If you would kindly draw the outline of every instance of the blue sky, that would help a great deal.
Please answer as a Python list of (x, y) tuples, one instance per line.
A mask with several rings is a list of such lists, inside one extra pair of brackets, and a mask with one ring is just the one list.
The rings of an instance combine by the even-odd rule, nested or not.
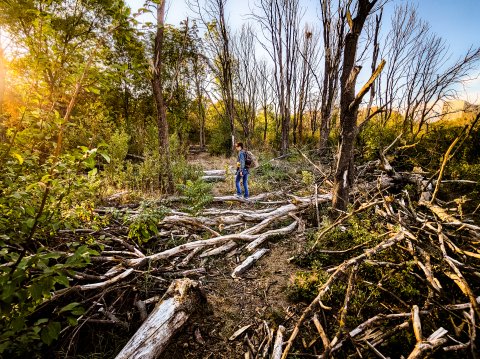
[[(480, 0), (412, 0), (411, 3), (417, 4), (420, 16), (430, 24), (432, 31), (444, 38), (452, 54), (452, 60), (459, 58), (471, 47), (480, 47)], [(239, 28), (247, 19), (249, 14), (254, 7), (255, 0), (228, 0), (226, 12), (228, 16), (229, 23), (233, 29)], [(167, 22), (176, 25), (188, 16), (192, 17), (185, 0), (167, 0)], [(465, 98), (472, 102), (480, 103), (480, 68), (473, 76), (475, 78), (465, 83)], [(318, 23), (319, 19), (317, 11), (319, 0), (300, 0), (302, 6), (305, 10), (304, 20), (312, 24)], [(406, 0), (390, 0), (385, 6), (383, 19), (385, 28), (389, 22), (395, 4), (405, 4)], [(126, 0), (133, 10), (143, 6), (144, 0)]]

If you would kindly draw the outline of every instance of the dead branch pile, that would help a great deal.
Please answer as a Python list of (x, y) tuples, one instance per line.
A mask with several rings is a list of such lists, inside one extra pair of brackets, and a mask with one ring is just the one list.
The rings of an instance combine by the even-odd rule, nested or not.
[[(432, 195), (433, 183), (421, 174), (396, 173), (383, 155), (381, 160), (359, 168), (356, 188), (353, 192), (356, 208), (317, 232), (318, 239), (311, 251), (321, 253), (331, 259), (322, 269), (326, 275), (315, 299), (301, 312), (294, 313), (279, 326), (264, 320), (242, 327), (232, 335), (231, 340), (244, 339), (246, 358), (286, 358), (290, 353), (325, 358), (340, 352), (362, 357), (370, 353), (386, 358), (391, 343), (400, 336), (414, 338), (398, 355), (410, 358), (422, 358), (437, 350), (462, 356), (477, 357), (480, 292), (480, 228), (467, 219), (457, 215), (439, 199)], [(262, 257), (271, 255), (266, 244), (271, 238), (305, 231), (304, 212), (315, 213), (320, 223), (318, 204), (331, 201), (331, 195), (319, 195), (315, 185), (315, 194), (306, 198), (279, 192), (259, 195), (247, 201), (232, 196), (214, 197), (212, 206), (196, 216), (173, 208), (182, 198), (171, 198), (161, 203), (170, 206), (169, 213), (158, 224), (159, 233), (148, 241), (155, 246), (146, 247), (128, 237), (128, 227), (118, 219), (110, 218), (118, 224), (106, 228), (63, 231), (62, 235), (74, 239), (89, 233), (103, 246), (100, 255), (92, 258), (93, 265), (84, 271), (75, 273), (72, 287), (56, 292), (44, 308), (51, 308), (64, 299), (80, 301), (86, 309), (77, 326), (61, 333), (68, 344), (67, 354), (73, 353), (82, 327), (90, 325), (112, 325), (124, 331), (134, 329), (144, 322), (118, 357), (129, 357), (138, 351), (150, 357), (158, 356), (202, 300), (196, 289), (191, 297), (184, 297), (168, 287), (178, 278), (203, 278), (209, 275), (208, 263), (221, 256), (239, 256), (243, 259), (229, 275), (236, 281)], [(342, 228), (350, 217), (368, 210), (386, 231), (375, 240), (345, 249), (320, 248), (322, 238), (335, 228)], [(375, 300), (365, 295), (365, 286), (374, 288), (389, 298), (389, 302), (381, 302), (370, 312), (352, 312), (355, 303)], [(400, 274), (416, 288), (416, 294), (406, 299), (385, 284), (392, 275)], [(99, 208), (97, 212), (110, 217), (115, 210), (128, 219), (140, 215), (141, 211), (130, 205), (120, 208)], [(154, 336), (156, 345), (141, 340), (146, 334)], [(369, 274), (377, 269), (383, 275), (374, 281)], [(201, 289), (198, 282), (188, 282), (190, 287)], [(131, 328), (131, 317), (141, 320)], [(407, 183), (414, 189), (409, 191), (404, 188)], [(139, 290), (148, 283), (148, 290)]]
[[(125, 219), (140, 215), (141, 211), (131, 206), (120, 208), (101, 208), (96, 211), (110, 218), (116, 225), (100, 229), (82, 229), (60, 232), (71, 241), (87, 234), (101, 243), (102, 249), (99, 256), (91, 257), (92, 265), (83, 271), (75, 273), (70, 288), (57, 291), (45, 305), (45, 309), (67, 301), (80, 301), (86, 309), (77, 326), (63, 332), (63, 341), (68, 343), (67, 354), (74, 354), (80, 330), (87, 325), (112, 325), (125, 330), (135, 329), (143, 320), (143, 324), (117, 357), (135, 357), (134, 352), (143, 357), (157, 357), (175, 333), (183, 325), (200, 301), (197, 290), (201, 291), (198, 282), (169, 285), (177, 278), (199, 278), (209, 275), (205, 265), (209, 259), (221, 255), (235, 255), (246, 258), (229, 274), (233, 278), (239, 278), (263, 256), (269, 254), (265, 244), (272, 238), (292, 233), (299, 228), (299, 214), (317, 201), (321, 203), (330, 201), (330, 195), (311, 197), (279, 197), (279, 193), (261, 195), (250, 198), (246, 207), (239, 207), (233, 203), (243, 203), (248, 201), (231, 196), (213, 198), (213, 203), (221, 205), (206, 209), (198, 217), (172, 208), (158, 225), (158, 234), (148, 241), (156, 246), (147, 253), (144, 246), (128, 237), (128, 227), (111, 214), (120, 211)], [(139, 316), (141, 320), (132, 326), (130, 320)], [(146, 335), (156, 339), (150, 342), (143, 341)], [(192, 293), (191, 287), (194, 294), (188, 297), (180, 293)], [(148, 283), (148, 290), (140, 290)]]
[[(445, 203), (432, 196), (432, 187), (429, 180), (418, 174), (396, 173), (383, 156), (385, 162), (382, 171), (370, 171), (370, 175), (364, 173), (355, 194), (359, 206), (355, 213), (371, 208), (375, 209), (374, 215), (389, 231), (368, 248), (362, 245), (339, 251), (316, 248), (311, 250), (333, 258), (350, 254), (347, 259), (323, 268), (327, 275), (315, 298), (299, 315), (284, 344), (281, 358), (286, 359), (289, 354), (315, 353), (316, 358), (327, 358), (339, 352), (363, 358), (368, 352), (385, 359), (391, 353), (389, 345), (401, 336), (408, 338), (408, 331), (416, 341), (394, 353), (410, 359), (424, 357), (438, 350), (460, 357), (478, 357), (478, 322), (480, 318), (480, 259), (480, 227), (442, 207)], [(365, 296), (365, 285), (375, 288), (390, 298), (388, 304), (380, 303), (369, 313), (361, 314), (351, 311), (352, 304), (374, 299)], [(416, 293), (407, 300), (400, 298), (400, 294), (392, 291), (385, 284), (395, 273), (402, 273), (404, 283), (414, 283)], [(332, 226), (320, 231), (316, 246), (323, 236), (349, 218), (351, 214), (340, 217)], [(376, 283), (368, 280), (368, 276), (374, 269), (381, 269), (382, 276)], [(410, 183), (416, 191), (417, 199), (403, 187)]]

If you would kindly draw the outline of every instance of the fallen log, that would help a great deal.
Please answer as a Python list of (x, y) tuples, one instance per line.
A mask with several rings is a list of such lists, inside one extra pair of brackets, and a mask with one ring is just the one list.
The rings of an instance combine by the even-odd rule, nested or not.
[(233, 241), (231, 241), (221, 246), (205, 252), (200, 255), (200, 259), (201, 258), (218, 255), (229, 251), (236, 247), (237, 245), (238, 244)]
[(168, 344), (175, 334), (186, 322), (191, 314), (206, 301), (198, 283), (189, 279), (180, 279), (172, 283), (161, 301), (157, 303), (156, 307), (145, 321), (116, 357), (116, 359), (151, 359), (156, 358), (164, 351)]
[(264, 248), (257, 251), (253, 254), (245, 259), (241, 264), (234, 269), (231, 275), (234, 279), (239, 277), (264, 255), (270, 250)]
[(277, 333), (271, 358), (274, 359), (280, 359), (282, 355), (283, 337), (285, 330), (286, 330), (284, 326), (280, 325), (278, 329)]

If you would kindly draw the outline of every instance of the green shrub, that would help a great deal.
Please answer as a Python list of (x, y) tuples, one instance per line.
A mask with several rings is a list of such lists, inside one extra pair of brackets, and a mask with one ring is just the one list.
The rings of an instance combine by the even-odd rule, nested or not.
[(130, 136), (122, 130), (123, 131), (116, 130), (110, 139), (108, 147), (108, 151), (110, 158), (110, 162), (105, 167), (105, 174), (107, 178), (108, 182), (119, 187), (124, 185), (128, 177), (126, 172), (124, 168), (125, 164), (125, 159), (128, 152), (128, 145), (130, 138)]
[(181, 184), (177, 187), (184, 196), (186, 196), (186, 202), (187, 206), (183, 209), (187, 212), (195, 215), (202, 211), (206, 206), (210, 204), (213, 199), (213, 197), (211, 193), (213, 185), (205, 182), (201, 178), (194, 181), (188, 180), (185, 184)]
[(303, 271), (296, 273), (291, 282), (288, 288), (288, 295), (291, 300), (296, 301), (301, 301), (310, 302), (317, 296), (319, 287), (328, 279), (328, 273), (321, 270), (315, 270), (310, 271)]
[(140, 207), (138, 214), (128, 220), (129, 230), (128, 237), (136, 240), (139, 244), (148, 242), (152, 237), (158, 234), (158, 225), (170, 211), (169, 209), (162, 206), (151, 206), (148, 202), (144, 202)]

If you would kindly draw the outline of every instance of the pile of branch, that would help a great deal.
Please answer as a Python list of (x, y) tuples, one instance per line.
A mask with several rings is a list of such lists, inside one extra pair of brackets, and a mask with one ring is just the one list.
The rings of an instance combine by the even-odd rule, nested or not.
[[(174, 334), (186, 321), (200, 300), (198, 283), (170, 284), (177, 278), (201, 278), (209, 274), (205, 266), (207, 259), (221, 255), (234, 255), (245, 258), (229, 273), (233, 279), (241, 278), (254, 264), (269, 253), (267, 243), (272, 237), (283, 236), (298, 230), (300, 213), (312, 205), (315, 200), (320, 203), (330, 201), (330, 195), (311, 197), (291, 197), (266, 194), (250, 198), (245, 208), (243, 199), (231, 196), (215, 197), (213, 203), (224, 205), (206, 209), (198, 217), (173, 209), (158, 225), (158, 234), (149, 241), (157, 248), (147, 253), (143, 247), (128, 237), (128, 227), (114, 218), (118, 225), (95, 230), (81, 229), (74, 231), (62, 231), (62, 235), (74, 238), (88, 234), (104, 247), (100, 255), (91, 258), (93, 266), (75, 274), (70, 288), (57, 291), (45, 307), (65, 300), (78, 301), (79, 294), (83, 299), (82, 304), (87, 308), (78, 326), (64, 332), (64, 340), (69, 343), (67, 353), (73, 351), (80, 329), (87, 324), (110, 324), (129, 330), (129, 320), (133, 315), (140, 316), (144, 323), (118, 357), (155, 357), (161, 352)], [(138, 216), (142, 210), (130, 207), (119, 208), (123, 215), (123, 219)], [(141, 283), (147, 279), (155, 283), (147, 294), (135, 292), (137, 287), (142, 287)], [(101, 208), (97, 212), (111, 217), (112, 209)], [(141, 339), (147, 336), (156, 339), (147, 343)], [(186, 299), (181, 293), (195, 293)], [(196, 290), (181, 289), (185, 286)], [(236, 202), (241, 204), (236, 206), (230, 206)], [(100, 302), (102, 310), (97, 310)]]
[[(328, 276), (319, 289), (316, 297), (299, 316), (289, 335), (282, 352), (281, 358), (286, 359), (289, 354), (302, 354), (301, 349), (313, 350), (318, 358), (327, 358), (339, 351), (361, 357), (370, 352), (381, 358), (387, 358), (381, 350), (388, 350), (389, 340), (402, 331), (412, 331), (417, 343), (400, 354), (410, 359), (421, 358), (435, 351), (453, 352), (460, 357), (478, 357), (478, 323), (480, 316), (479, 280), (480, 276), (480, 228), (464, 218), (456, 217), (443, 207), (441, 201), (432, 196), (430, 181), (419, 174), (398, 174), (391, 168), (384, 169), (375, 184), (365, 184), (355, 195), (363, 202), (355, 213), (374, 207), (376, 216), (382, 218), (385, 227), (390, 229), (386, 237), (370, 248), (358, 245), (346, 250), (314, 249), (325, 255), (336, 256), (351, 253), (351, 257), (332, 268), (325, 267)], [(417, 268), (406, 273), (415, 280), (423, 299), (421, 303), (406, 301), (382, 286), (382, 281), (370, 284), (387, 293), (396, 305), (378, 305), (378, 312), (355, 327), (348, 327), (347, 315), (356, 316), (349, 312), (351, 303), (355, 300), (360, 283), (367, 282), (361, 277), (368, 267), (383, 268), (383, 272), (390, 273), (405, 269), (410, 262)], [(329, 307), (332, 287), (343, 288), (343, 304), (336, 311)], [(416, 184), (418, 197), (415, 202), (406, 190), (396, 191), (402, 184)], [(342, 217), (331, 226), (320, 232), (320, 237), (347, 220), (352, 214)], [(428, 330), (426, 334), (422, 326), (423, 321), (428, 321)], [(316, 332), (316, 339), (311, 340), (312, 327)], [(387, 192), (393, 185), (396, 190), (392, 192)]]

